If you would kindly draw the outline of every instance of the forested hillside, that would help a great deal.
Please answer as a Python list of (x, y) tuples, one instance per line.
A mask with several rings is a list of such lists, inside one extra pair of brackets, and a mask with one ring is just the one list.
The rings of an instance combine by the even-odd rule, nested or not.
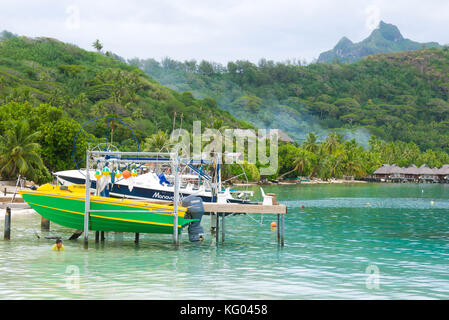
[(429, 49), (407, 52), (373, 55), (355, 63), (347, 64), (340, 63), (328, 64), (317, 63), (306, 65), (296, 62), (277, 63), (263, 59), (257, 64), (246, 61), (229, 62), (226, 66), (206, 61), (192, 61), (178, 62), (168, 58), (160, 62), (153, 59), (143, 60), (133, 59), (131, 63), (138, 66), (163, 84), (179, 91), (189, 90), (199, 97), (210, 96), (217, 100), (221, 108), (229, 111), (240, 119), (245, 119), (260, 127), (269, 127), (283, 129), (299, 141), (303, 141), (308, 132), (316, 132), (321, 140), (333, 130), (349, 137), (362, 137), (366, 140), (371, 133), (387, 141), (395, 141), (414, 142), (423, 150), (430, 148), (449, 151), (449, 51), (447, 47), (442, 49)]
[[(279, 152), (279, 166), (277, 172), (269, 178), (303, 176), (326, 178), (348, 175), (362, 177), (371, 173), (383, 163), (396, 163), (400, 165), (424, 164), (438, 167), (448, 162), (449, 126), (449, 51), (445, 49), (428, 49), (419, 51), (371, 56), (353, 64), (317, 64), (303, 65), (297, 62), (281, 63), (263, 60), (256, 65), (247, 61), (230, 62), (225, 67), (217, 63), (191, 61), (179, 62), (167, 58), (162, 61), (134, 59), (126, 63), (119, 57), (109, 52), (90, 52), (53, 39), (43, 38), (33, 39), (2, 33), (0, 44), (0, 173), (3, 178), (14, 178), (19, 173), (39, 183), (51, 180), (50, 171), (74, 168), (72, 156), (73, 139), (84, 121), (99, 117), (110, 116), (117, 117), (130, 124), (143, 148), (153, 150), (168, 147), (168, 133), (172, 130), (175, 111), (177, 115), (175, 126), (184, 128), (191, 129), (193, 120), (202, 120), (203, 127), (252, 127), (247, 122), (238, 120), (222, 109), (227, 109), (237, 116), (258, 126), (284, 129), (299, 141), (298, 145), (280, 143)], [(78, 152), (82, 154), (91, 137), (100, 137), (109, 123), (99, 122), (95, 130), (80, 136)], [(248, 177), (257, 181), (260, 175), (255, 165), (245, 164)], [(126, 139), (129, 132), (116, 129), (113, 136), (118, 140)], [(360, 140), (361, 135), (370, 143), (359, 145), (353, 138)], [(371, 132), (385, 141), (370, 138)], [(170, 85), (172, 91), (155, 81)], [(232, 173), (232, 166), (225, 170)]]
[[(190, 92), (179, 93), (161, 85), (137, 68), (117, 60), (116, 56), (110, 53), (90, 52), (54, 39), (18, 37), (8, 32), (1, 32), (0, 37), (0, 135), (6, 139), (2, 143), (1, 167), (7, 168), (0, 173), (5, 177), (14, 176), (17, 172), (16, 163), (10, 164), (8, 159), (16, 157), (20, 162), (21, 156), (7, 153), (11, 145), (22, 145), (20, 150), (34, 150), (32, 158), (40, 155), (46, 167), (51, 170), (74, 168), (72, 156), (73, 139), (80, 128), (80, 124), (97, 117), (111, 116), (119, 118), (130, 125), (142, 146), (147, 137), (159, 131), (171, 132), (175, 112), (177, 116), (175, 125), (190, 130), (194, 120), (201, 120), (203, 127), (209, 127), (225, 125), (229, 127), (251, 127), (247, 123), (239, 121), (227, 112), (220, 109), (215, 101), (209, 98), (199, 100), (194, 98)], [(41, 171), (25, 166), (28, 173), (38, 180), (49, 176), (47, 170)], [(106, 123), (100, 124), (89, 133), (105, 137)], [(117, 129), (113, 136), (119, 141), (126, 139), (129, 132)], [(88, 139), (82, 135), (79, 140)], [(27, 149), (23, 146), (30, 144)]]

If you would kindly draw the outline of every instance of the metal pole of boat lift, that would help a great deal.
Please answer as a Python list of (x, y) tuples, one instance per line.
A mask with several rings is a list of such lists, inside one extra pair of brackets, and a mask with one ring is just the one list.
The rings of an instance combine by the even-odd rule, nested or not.
[(174, 175), (175, 173), (174, 180), (174, 201), (173, 206), (174, 204), (173, 213), (173, 238), (175, 246), (179, 245), (178, 232), (178, 214), (179, 192), (179, 158), (178, 153), (173, 153), (174, 161)]
[[(221, 174), (221, 167), (220, 156), (217, 152), (216, 157), (216, 167), (215, 174), (216, 188), (216, 192), (215, 190), (216, 197), (218, 197), (218, 193), (222, 191)], [(222, 211), (221, 216), (221, 231), (222, 235), (221, 236), (222, 238), (221, 241), (223, 245), (225, 241), (225, 221), (226, 213)], [(218, 213), (217, 215), (217, 225), (219, 221), (218, 218)]]
[[(213, 173), (211, 181), (211, 188), (212, 202), (214, 203), (218, 201), (217, 182), (217, 166), (216, 168), (217, 162), (217, 155), (215, 155), (215, 158), (212, 163), (213, 171)], [(218, 245), (219, 241), (220, 229), (220, 224), (219, 226), (220, 220), (220, 213), (218, 212), (214, 212), (215, 220), (215, 228), (216, 244)]]
[(88, 237), (89, 226), (90, 204), (90, 187), (91, 185), (89, 168), (90, 164), (89, 162), (90, 154), (89, 150), (86, 150), (86, 177), (85, 182), (86, 180), (85, 187), (85, 203), (84, 224), (84, 248), (88, 250)]
[(280, 243), (280, 214), (277, 214), (277, 222), (276, 226), (277, 238), (277, 242)]

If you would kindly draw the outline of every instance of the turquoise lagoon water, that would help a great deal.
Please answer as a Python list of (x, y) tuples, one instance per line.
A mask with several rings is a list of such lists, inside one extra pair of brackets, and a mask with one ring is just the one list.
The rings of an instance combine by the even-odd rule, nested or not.
[[(270, 224), (276, 217), (269, 215), (233, 216), (226, 219), (226, 241), (224, 245), (215, 243), (215, 238), (207, 232), (205, 241), (200, 244), (189, 243), (185, 229), (180, 249), (173, 249), (171, 235), (142, 235), (139, 246), (134, 245), (134, 235), (109, 233), (104, 244), (95, 244), (93, 232), (89, 249), (84, 251), (82, 241), (64, 241), (66, 251), (62, 253), (51, 251), (54, 240), (45, 240), (44, 236), (61, 236), (67, 240), (72, 230), (52, 224), (50, 233), (40, 232), (40, 216), (30, 211), (26, 213), (13, 212), (11, 242), (0, 241), (0, 299), (449, 299), (449, 185), (387, 184), (351, 184), (346, 185), (304, 185), (264, 187), (265, 192), (276, 192), (279, 201), (287, 205), (288, 211), (285, 222), (285, 245), (282, 249), (276, 242), (276, 232), (270, 231)], [(210, 218), (205, 216), (203, 225), (209, 231)], [(3, 213), (0, 226), (3, 233)]]

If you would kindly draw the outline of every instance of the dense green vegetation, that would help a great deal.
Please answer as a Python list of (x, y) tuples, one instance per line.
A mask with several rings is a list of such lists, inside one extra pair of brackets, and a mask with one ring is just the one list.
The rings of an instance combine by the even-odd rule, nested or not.
[(395, 142), (386, 142), (372, 136), (369, 142), (369, 148), (364, 148), (357, 144), (355, 140), (346, 140), (337, 134), (332, 132), (323, 142), (318, 142), (316, 136), (311, 132), (304, 143), (299, 146), (288, 144), (281, 145), (279, 148), (279, 169), (277, 174), (272, 177), (293, 177), (297, 176), (318, 177), (322, 179), (337, 178), (342, 178), (345, 176), (352, 176), (358, 178), (364, 177), (371, 174), (383, 164), (396, 164), (400, 166), (409, 166), (412, 164), (419, 166), (426, 164), (431, 167), (440, 167), (444, 164), (449, 163), (449, 155), (442, 151), (427, 150), (423, 152), (413, 143)]
[[(385, 162), (402, 166), (426, 164), (434, 168), (449, 162), (449, 49), (432, 49), (384, 55), (374, 55), (352, 64), (316, 64), (304, 65), (298, 62), (278, 63), (262, 59), (257, 65), (247, 61), (229, 62), (226, 67), (216, 63), (191, 61), (179, 62), (167, 58), (162, 61), (134, 59), (127, 64), (111, 52), (101, 53), (101, 43), (96, 41), (94, 45), (99, 52), (89, 52), (72, 45), (46, 38), (30, 39), (3, 32), (0, 36), (0, 168), (2, 178), (14, 178), (19, 173), (39, 183), (51, 179), (50, 172), (74, 167), (72, 156), (73, 140), (85, 121), (102, 116), (118, 117), (131, 125), (143, 150), (165, 150), (169, 145), (167, 138), (173, 127), (173, 116), (177, 114), (175, 126), (191, 130), (193, 120), (201, 120), (203, 128), (248, 128), (252, 125), (231, 116), (225, 109), (259, 127), (282, 128), (298, 140), (298, 144), (282, 144), (279, 148), (279, 171), (269, 178), (303, 176), (324, 178), (350, 176), (361, 177), (372, 172)], [(97, 121), (85, 135), (79, 135), (76, 156), (81, 158), (88, 143), (99, 140), (111, 123)], [(258, 180), (260, 175), (256, 165), (244, 163), (245, 171), (250, 180)], [(117, 127), (113, 137), (120, 142), (129, 138), (129, 131)], [(238, 166), (224, 167), (225, 178), (238, 173)], [(361, 133), (366, 137), (366, 145), (359, 144)], [(160, 85), (153, 78), (169, 85), (172, 89)], [(133, 140), (130, 145), (124, 147), (132, 150), (135, 146)], [(371, 133), (378, 137), (369, 139)]]
[[(231, 127), (251, 127), (251, 125), (236, 119), (227, 112), (219, 109), (216, 102), (210, 98), (199, 100), (194, 98), (190, 92), (179, 93), (162, 86), (138, 69), (121, 61), (112, 53), (89, 52), (70, 44), (47, 38), (32, 39), (24, 37), (18, 37), (8, 32), (1, 32), (0, 37), (0, 136), (6, 136), (23, 122), (30, 132), (37, 132), (33, 137), (33, 142), (40, 146), (32, 151), (41, 155), (44, 164), (51, 171), (73, 168), (72, 150), (74, 138), (85, 121), (99, 117), (110, 116), (119, 118), (131, 125), (139, 142), (143, 143), (146, 138), (159, 130), (171, 131), (173, 125), (190, 130), (194, 120), (201, 120), (203, 127), (211, 126), (219, 122)], [(91, 134), (94, 141), (101, 141), (100, 136), (104, 136), (109, 123), (98, 121), (85, 135), (80, 135), (77, 152), (82, 154)], [(117, 129), (113, 132), (116, 141), (124, 141), (130, 137), (130, 131)], [(3, 177), (12, 178), (17, 174), (18, 170), (2, 170)], [(48, 176), (48, 171), (44, 170), (38, 174), (42, 179), (37, 178), (28, 172), (29, 178), (41, 180)], [(95, 41), (96, 50), (101, 51), (101, 44)], [(6, 161), (7, 155), (2, 153), (0, 161)], [(133, 149), (133, 144), (124, 147)]]
[(219, 102), (220, 107), (229, 111), (239, 118), (244, 119), (259, 127), (281, 128), (298, 141), (303, 141), (308, 132), (315, 132), (321, 141), (331, 132), (335, 131), (350, 139), (356, 138), (359, 143), (367, 142), (371, 133), (386, 141), (396, 141), (413, 142), (422, 150), (431, 149), (449, 151), (449, 48), (422, 50), (369, 56), (361, 61), (350, 64), (337, 63), (333, 64), (320, 63), (304, 65), (298, 62), (277, 63), (263, 59), (256, 65), (248, 61), (229, 62), (226, 67), (219, 64), (203, 61), (199, 63), (192, 61), (178, 62), (168, 58), (158, 62), (153, 59), (145, 60), (134, 59), (131, 63), (138, 66), (163, 84), (180, 91), (189, 90), (201, 97), (210, 96)]

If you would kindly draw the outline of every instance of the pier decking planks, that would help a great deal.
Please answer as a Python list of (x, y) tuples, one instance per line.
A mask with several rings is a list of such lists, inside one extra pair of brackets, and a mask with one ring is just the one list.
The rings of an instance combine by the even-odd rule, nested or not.
[[(217, 203), (203, 202), (203, 205), (206, 213), (213, 213), (217, 212), (226, 213), (237, 213), (260, 214), (287, 214), (287, 210), (286, 206), (282, 204), (268, 205), (262, 205), (262, 203), (254, 204), (230, 203), (225, 203), (221, 204)], [(160, 200), (147, 200), (144, 202), (148, 202), (164, 204), (170, 203), (170, 201)]]
[[(284, 238), (285, 226), (284, 217), (287, 213), (287, 206), (282, 204), (266, 205), (261, 204), (263, 203), (253, 204), (229, 203), (220, 204), (218, 203), (203, 202), (205, 213), (214, 214), (216, 223), (216, 242), (219, 242), (219, 233), (220, 224), (219, 219), (222, 219), (221, 231), (222, 237), (222, 243), (224, 243), (225, 233), (224, 224), (224, 220), (226, 213), (231, 214), (235, 213), (244, 214), (273, 214), (277, 215), (277, 239), (279, 244), (284, 248), (285, 236)], [(158, 200), (156, 201), (152, 200), (153, 203), (161, 203), (166, 204), (171, 201)], [(275, 197), (273, 202), (277, 203)]]
[(228, 203), (225, 204), (211, 203), (204, 202), (203, 205), (206, 213), (207, 212), (235, 213), (261, 214), (286, 214), (287, 210), (286, 206), (281, 204), (275, 205), (248, 204), (244, 204)]

